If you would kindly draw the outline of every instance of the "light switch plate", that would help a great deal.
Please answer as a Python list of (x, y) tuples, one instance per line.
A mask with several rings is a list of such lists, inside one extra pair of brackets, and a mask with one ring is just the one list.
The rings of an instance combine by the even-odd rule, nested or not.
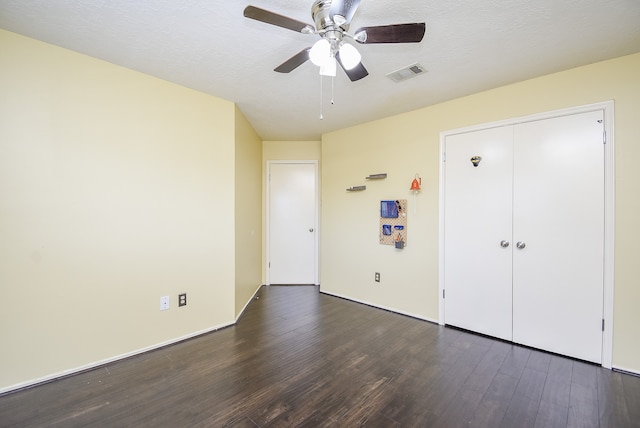
[(169, 308), (169, 296), (162, 296), (160, 299), (160, 310), (168, 310)]

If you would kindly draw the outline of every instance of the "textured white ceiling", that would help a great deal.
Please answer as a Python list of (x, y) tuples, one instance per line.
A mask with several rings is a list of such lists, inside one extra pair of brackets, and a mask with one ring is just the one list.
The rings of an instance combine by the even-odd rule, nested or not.
[[(426, 21), (428, 30), (421, 44), (357, 45), (370, 76), (352, 83), (340, 69), (333, 83), (334, 105), (330, 104), (332, 85), (330, 78), (323, 78), (323, 120), (319, 120), (321, 85), (317, 67), (308, 62), (289, 74), (275, 73), (273, 68), (317, 40), (317, 36), (300, 34), (242, 17), (244, 6), (251, 4), (311, 24), (311, 0), (136, 0), (0, 0), (0, 28), (28, 36), (152, 75), (235, 102), (264, 140), (318, 140), (323, 133), (430, 105), (518, 81), (640, 51), (640, 0), (456, 0), (436, 1), (414, 0), (362, 0), (351, 27)], [(393, 83), (385, 74), (416, 62), (422, 64), (429, 72), (400, 83)]]

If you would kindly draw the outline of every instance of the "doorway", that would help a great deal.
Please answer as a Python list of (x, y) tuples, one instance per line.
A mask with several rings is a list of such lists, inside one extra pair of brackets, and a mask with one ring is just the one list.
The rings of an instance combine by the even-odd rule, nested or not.
[(268, 161), (267, 168), (266, 251), (266, 280), (267, 285), (276, 284), (309, 284), (318, 285), (318, 161)]

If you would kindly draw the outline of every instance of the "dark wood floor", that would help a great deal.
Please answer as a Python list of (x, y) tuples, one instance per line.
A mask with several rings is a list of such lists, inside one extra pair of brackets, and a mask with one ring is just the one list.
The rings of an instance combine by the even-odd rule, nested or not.
[(0, 397), (0, 426), (5, 427), (129, 427), (361, 427), (640, 427), (640, 379), (591, 365), (436, 325), (319, 293), (316, 286), (278, 287), (263, 287), (236, 326), (47, 384)]

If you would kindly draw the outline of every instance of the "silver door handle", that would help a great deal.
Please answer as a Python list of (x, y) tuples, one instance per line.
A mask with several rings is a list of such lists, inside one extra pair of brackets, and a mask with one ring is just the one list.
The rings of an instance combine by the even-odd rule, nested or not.
[(315, 230), (313, 228), (309, 228), (309, 232), (313, 232)]
[(520, 241), (516, 243), (516, 247), (519, 249), (524, 249), (526, 246), (527, 245), (523, 242)]
[(503, 240), (500, 243), (501, 247), (505, 248), (509, 247), (510, 244), (509, 241)]

